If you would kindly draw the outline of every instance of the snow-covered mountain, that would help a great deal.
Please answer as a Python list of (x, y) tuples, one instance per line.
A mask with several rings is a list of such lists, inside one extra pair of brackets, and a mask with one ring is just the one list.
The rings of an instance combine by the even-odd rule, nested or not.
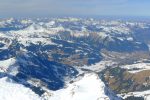
[[(88, 100), (92, 98), (92, 100), (141, 100), (145, 99), (148, 100), (149, 96), (150, 81), (149, 76), (150, 76), (149, 63), (150, 58), (149, 53), (150, 37), (150, 23), (146, 22), (141, 22), (114, 20), (98, 20), (90, 19), (68, 18), (25, 19), (15, 19), (12, 18), (8, 19), (4, 19), (0, 20), (0, 85), (1, 83), (0, 91), (5, 91), (1, 99), (5, 100), (15, 99), (20, 98), (21, 95), (30, 100)], [(8, 96), (5, 93), (15, 89), (16, 86), (16, 90)], [(138, 95), (142, 91), (147, 91), (142, 94)], [(19, 87), (21, 91), (16, 91)]]

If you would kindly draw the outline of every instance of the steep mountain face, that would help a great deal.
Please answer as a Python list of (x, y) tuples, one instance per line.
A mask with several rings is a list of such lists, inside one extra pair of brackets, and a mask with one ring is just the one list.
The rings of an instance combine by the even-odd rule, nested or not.
[[(57, 94), (64, 95), (65, 91), (72, 95), (68, 95), (69, 100), (77, 100), (77, 95), (85, 96), (90, 94), (85, 93), (91, 88), (86, 89), (89, 85), (87, 83), (87, 87), (83, 86), (91, 79), (87, 79), (87, 75), (96, 81), (95, 86), (96, 86), (103, 90), (103, 97), (101, 97), (98, 94), (91, 94), (92, 99), (93, 97), (96, 100), (108, 99), (113, 100), (113, 99), (117, 100), (135, 98), (134, 95), (130, 95), (127, 93), (131, 92), (144, 91), (148, 91), (150, 86), (149, 79), (149, 71), (148, 67), (144, 67), (140, 68), (136, 67), (130, 70), (124, 66), (129, 66), (133, 64), (142, 65), (149, 63), (150, 58), (149, 53), (149, 23), (143, 22), (111, 21), (84, 19), (68, 18), (58, 19), (22, 19), (18, 20), (10, 18), (10, 19), (0, 20), (0, 76), (3, 82), (7, 78), (12, 80), (17, 83), (22, 85), (26, 88), (31, 89), (34, 93), (39, 95), (40, 99), (45, 98), (48, 100), (64, 100), (63, 97), (57, 97)], [(143, 98), (144, 93), (137, 99)], [(132, 70), (136, 70), (138, 72), (131, 73)], [(76, 97), (70, 97), (74, 95), (75, 93)], [(102, 84), (102, 88), (98, 86)], [(52, 93), (55, 95), (51, 97)], [(81, 82), (85, 80), (87, 82)], [(145, 68), (145, 70), (140, 71)]]

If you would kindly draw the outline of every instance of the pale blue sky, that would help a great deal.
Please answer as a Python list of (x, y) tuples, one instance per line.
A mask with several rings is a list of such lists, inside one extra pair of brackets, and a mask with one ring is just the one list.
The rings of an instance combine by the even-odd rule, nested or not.
[(101, 16), (106, 15), (106, 16), (110, 15), (117, 16), (150, 16), (150, 0), (0, 0), (0, 17), (35, 17), (62, 16), (73, 16), (71, 15), (80, 16), (93, 16), (97, 15)]

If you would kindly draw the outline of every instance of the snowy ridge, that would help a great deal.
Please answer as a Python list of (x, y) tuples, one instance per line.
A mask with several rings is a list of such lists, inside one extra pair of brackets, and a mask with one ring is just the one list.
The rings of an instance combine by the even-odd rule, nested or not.
[(105, 95), (105, 91), (104, 90), (105, 86), (103, 82), (99, 79), (98, 75), (94, 74), (86, 74), (82, 79), (73, 83), (68, 85), (67, 88), (62, 89), (51, 93), (51, 97), (44, 97), (48, 100), (109, 100), (109, 97)]
[[(67, 85), (66, 88), (55, 91), (46, 90), (49, 92), (46, 92), (40, 97), (31, 90), (29, 88), (22, 86), (24, 85), (18, 84), (14, 82), (10, 79), (6, 77), (1, 78), (0, 81), (0, 91), (1, 93), (0, 100), (19, 100), (23, 98), (26, 100), (111, 100), (115, 99), (116, 100), (120, 100), (120, 98), (114, 96), (112, 91), (107, 88), (106, 87), (104, 83), (101, 80), (97, 74), (93, 73), (87, 73), (89, 74), (85, 74), (80, 80), (76, 81), (73, 83)], [(9, 92), (9, 96), (8, 94)]]

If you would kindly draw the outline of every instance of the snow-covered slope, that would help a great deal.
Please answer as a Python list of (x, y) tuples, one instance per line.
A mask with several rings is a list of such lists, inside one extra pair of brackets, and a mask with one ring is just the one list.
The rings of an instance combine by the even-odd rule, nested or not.
[(10, 68), (14, 63), (15, 65), (16, 59), (14, 58), (10, 58), (6, 60), (1, 60), (0, 63), (0, 72), (4, 72)]
[(41, 100), (40, 97), (31, 90), (28, 88), (27, 88), (20, 84), (15, 83), (10, 79), (6, 77), (4, 77), (0, 79), (0, 100), (23, 100), (21, 99), (26, 100)]
[(12, 79), (5, 77), (1, 78), (0, 81), (0, 100), (18, 100), (22, 99), (29, 100), (122, 100), (119, 98), (114, 96), (112, 92), (112, 91), (109, 90), (101, 80), (97, 74), (93, 73), (88, 73), (90, 74), (85, 74), (84, 77), (79, 78), (79, 79), (74, 82), (67, 85), (66, 88), (55, 91), (52, 91), (48, 90), (40, 97), (36, 94), (30, 89), (29, 88), (22, 85), (14, 82)]
[(59, 91), (52, 92), (51, 97), (48, 97), (48, 100), (109, 100), (109, 98), (105, 93), (105, 86), (103, 82), (99, 79), (98, 75), (94, 74), (87, 74), (81, 79), (80, 80), (68, 85), (66, 88), (58, 90)]
[(144, 99), (142, 100), (150, 100), (150, 90), (146, 90), (148, 91), (135, 92), (131, 92), (126, 94), (122, 94), (124, 95), (123, 99), (124, 99), (131, 96), (139, 97), (143, 97)]
[[(125, 65), (121, 67), (128, 70), (131, 70), (128, 72), (132, 73), (136, 73), (144, 70), (150, 70), (150, 63), (135, 63), (137, 64)], [(134, 69), (135, 69), (135, 70), (134, 71)]]

